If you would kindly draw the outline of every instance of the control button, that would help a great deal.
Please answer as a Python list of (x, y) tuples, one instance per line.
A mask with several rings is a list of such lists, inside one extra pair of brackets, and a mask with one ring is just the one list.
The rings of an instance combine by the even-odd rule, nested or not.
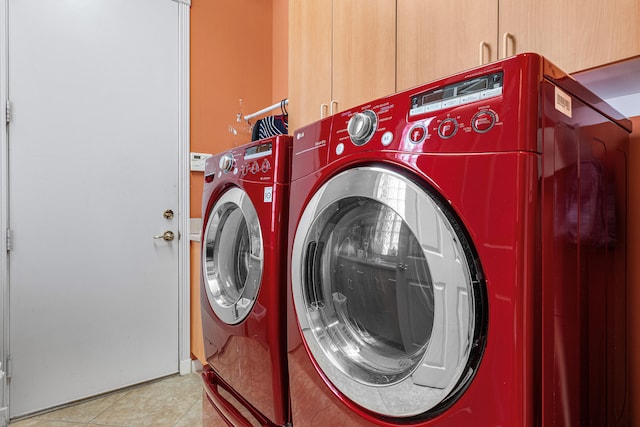
[(358, 146), (366, 144), (371, 138), (377, 128), (377, 116), (372, 110), (366, 110), (361, 113), (355, 113), (350, 119), (347, 125), (347, 131), (352, 142)]
[(496, 118), (494, 113), (490, 111), (481, 111), (476, 113), (472, 119), (472, 127), (475, 131), (479, 133), (483, 133), (487, 132), (494, 126)]
[(412, 143), (417, 144), (422, 142), (425, 138), (427, 133), (426, 128), (421, 124), (417, 124), (419, 125), (415, 125), (410, 131), (409, 134), (409, 139)]
[(235, 165), (235, 160), (232, 154), (230, 153), (226, 153), (220, 157), (219, 164), (220, 169), (224, 172), (228, 172), (232, 170)]
[(336, 155), (340, 155), (343, 154), (344, 150), (344, 144), (342, 143), (340, 143), (336, 146), (335, 153), (336, 151)]
[(387, 146), (390, 145), (393, 140), (393, 133), (389, 131), (388, 131), (384, 133), (381, 139), (381, 142), (383, 146)]
[(241, 172), (242, 176), (246, 176), (246, 175), (249, 171), (249, 166), (247, 164), (243, 164), (241, 167)]
[(267, 172), (271, 169), (270, 162), (266, 159), (265, 158), (262, 164), (262, 169), (261, 167), (262, 172)]
[(260, 166), (259, 166), (257, 161), (255, 161), (254, 163), (253, 161), (251, 168), (251, 172), (252, 174), (256, 174), (260, 170)]
[(458, 124), (456, 120), (451, 118), (443, 120), (440, 124), (438, 128), (438, 132), (441, 138), (447, 139), (450, 138), (456, 134), (458, 128)]

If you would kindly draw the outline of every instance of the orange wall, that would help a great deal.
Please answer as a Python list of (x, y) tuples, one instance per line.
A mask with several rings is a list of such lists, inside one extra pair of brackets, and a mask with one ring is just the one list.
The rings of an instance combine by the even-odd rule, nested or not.
[[(249, 114), (272, 104), (273, 80), (273, 2), (261, 0), (235, 0), (231, 1), (193, 0), (191, 7), (191, 128), (191, 151), (214, 154), (250, 141), (251, 136), (245, 122), (236, 123), (236, 113)], [(200, 217), (203, 172), (191, 172), (191, 217)], [(240, 132), (235, 136), (228, 131), (231, 124)], [(242, 98), (242, 110), (238, 100)]]
[[(190, 151), (214, 154), (250, 141), (250, 131), (244, 121), (237, 123), (236, 118), (237, 113), (250, 114), (287, 97), (288, 0), (236, 0), (230, 1), (192, 0), (191, 11), (191, 73), (190, 77), (191, 93)], [(199, 244), (191, 242), (191, 353), (204, 364), (199, 294), (200, 268)], [(203, 182), (203, 172), (191, 172), (190, 216), (196, 218), (201, 217)], [(229, 130), (229, 126), (235, 127), (239, 134), (233, 135)], [(242, 109), (238, 100), (242, 98)]]
[(190, 244), (191, 257), (190, 264), (191, 272), (190, 291), (190, 350), (192, 355), (204, 365), (207, 363), (204, 348), (204, 342), (200, 306), (200, 256), (201, 252), (199, 242), (191, 241)]
[(630, 382), (629, 405), (631, 419), (629, 425), (640, 426), (640, 377), (640, 311), (637, 307), (640, 307), (640, 249), (640, 117), (632, 118), (634, 131), (631, 138), (629, 159), (629, 200), (628, 249), (628, 265), (627, 310), (628, 356)]

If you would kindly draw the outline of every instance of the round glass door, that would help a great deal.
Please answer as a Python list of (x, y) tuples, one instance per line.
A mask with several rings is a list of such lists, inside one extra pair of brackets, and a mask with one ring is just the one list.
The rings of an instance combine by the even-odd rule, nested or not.
[(238, 188), (231, 188), (220, 197), (212, 208), (205, 230), (203, 245), (202, 261), (206, 292), (210, 305), (218, 317), (227, 324), (236, 324), (246, 318), (254, 304), (258, 294), (263, 268), (263, 245), (260, 226), (256, 211), (247, 194)]
[(294, 302), (303, 336), (320, 369), (339, 391), (361, 406), (385, 416), (398, 417), (428, 416), (447, 407), (465, 390), (475, 373), (483, 350), (486, 324), (484, 286), (476, 267), (478, 263), (458, 220), (431, 190), (418, 185), (395, 172), (381, 168), (363, 167), (351, 169), (330, 179), (312, 198), (303, 213), (295, 235), (292, 268)]

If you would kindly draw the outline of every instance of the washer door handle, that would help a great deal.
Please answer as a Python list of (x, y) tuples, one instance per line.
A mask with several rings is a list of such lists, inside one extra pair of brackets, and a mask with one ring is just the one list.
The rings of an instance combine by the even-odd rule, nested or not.
[(162, 239), (166, 241), (173, 241), (175, 237), (175, 234), (171, 231), (166, 231), (161, 235), (157, 235), (152, 238), (157, 239)]

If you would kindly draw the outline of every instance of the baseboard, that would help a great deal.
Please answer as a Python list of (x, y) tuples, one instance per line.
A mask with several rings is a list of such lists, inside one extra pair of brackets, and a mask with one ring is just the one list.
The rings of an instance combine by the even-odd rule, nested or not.
[(184, 375), (188, 374), (192, 372), (192, 362), (191, 358), (186, 360), (181, 360), (179, 364), (179, 371), (180, 375)]

